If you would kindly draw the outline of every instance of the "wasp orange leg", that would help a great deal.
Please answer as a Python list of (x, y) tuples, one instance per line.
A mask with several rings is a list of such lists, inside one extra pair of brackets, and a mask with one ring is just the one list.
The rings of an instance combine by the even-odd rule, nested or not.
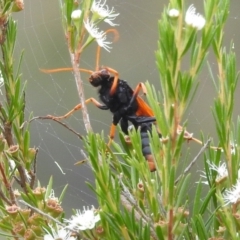
[[(51, 73), (62, 72), (71, 71), (74, 69), (72, 68), (58, 68), (56, 69), (40, 69), (42, 72), (47, 73)], [(84, 72), (91, 74), (94, 72), (92, 71), (87, 69), (79, 68), (79, 71)]]
[(113, 124), (112, 123), (110, 130), (110, 135), (109, 133), (110, 138), (108, 144), (108, 146), (110, 146), (115, 135), (116, 126)]
[[(83, 107), (81, 106), (83, 105), (79, 104), (77, 105), (71, 110), (69, 112), (62, 116), (57, 117), (55, 116), (49, 115), (47, 116), (53, 119), (60, 120), (66, 118), (67, 118), (71, 115), (76, 111), (80, 110)], [(86, 104), (90, 103), (91, 101), (96, 107), (101, 108), (105, 106), (103, 105), (97, 101), (97, 100), (93, 98), (90, 98), (86, 100), (85, 103)]]
[(145, 96), (147, 93), (146, 87), (145, 87), (144, 83), (140, 82), (136, 87), (133, 93), (132, 100), (131, 98), (130, 105), (132, 104), (132, 103), (137, 97), (141, 89), (143, 92)]

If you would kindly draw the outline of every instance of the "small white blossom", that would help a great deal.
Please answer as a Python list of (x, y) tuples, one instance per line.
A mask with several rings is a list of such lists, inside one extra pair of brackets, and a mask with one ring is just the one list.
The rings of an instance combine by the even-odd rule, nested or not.
[(103, 0), (103, 2), (102, 4), (102, 0), (100, 0), (97, 2), (94, 0), (92, 5), (91, 10), (93, 14), (97, 15), (97, 18), (103, 19), (103, 21), (104, 21), (110, 25), (113, 26), (119, 25), (112, 22), (119, 14), (120, 13), (115, 13), (114, 8), (110, 9), (109, 8), (106, 4), (105, 6), (106, 0)]
[(240, 199), (240, 179), (238, 179), (236, 185), (231, 188), (231, 190), (226, 190), (226, 191), (223, 197), (224, 199), (224, 203), (225, 201), (226, 205), (232, 203), (232, 204), (236, 204)]
[(194, 28), (198, 29), (196, 30), (201, 30), (205, 25), (206, 21), (204, 17), (198, 13), (196, 13), (196, 9), (192, 3), (188, 9), (186, 13), (185, 20), (186, 24), (193, 27)]
[(212, 163), (208, 160), (207, 162), (209, 166), (210, 169), (216, 171), (217, 173), (216, 179), (215, 180), (216, 182), (220, 182), (220, 181), (228, 176), (228, 172), (226, 167), (226, 163), (225, 162), (221, 164), (218, 165), (220, 166), (218, 166), (213, 163)]
[(74, 240), (77, 238), (70, 236), (70, 232), (67, 230), (63, 228), (57, 226), (57, 230), (56, 230), (51, 226), (50, 225), (51, 230), (49, 233), (46, 229), (47, 233), (47, 234), (44, 235), (44, 240), (54, 240), (58, 239), (65, 240)]
[[(227, 177), (228, 177), (228, 172), (226, 167), (226, 163), (219, 164), (219, 166), (218, 166), (213, 163), (211, 163), (208, 159), (207, 164), (209, 165), (209, 169), (212, 170), (213, 170), (217, 172), (217, 177), (216, 175), (215, 182), (218, 183), (219, 183)], [(200, 171), (204, 174), (200, 175), (200, 176), (205, 179), (207, 178), (206, 175), (207, 174), (203, 171)], [(208, 181), (200, 181), (204, 184), (208, 185)]]
[(173, 18), (177, 18), (178, 17), (180, 13), (179, 10), (175, 9), (171, 9), (168, 11), (168, 15)]
[(96, 40), (99, 46), (104, 48), (105, 50), (110, 51), (111, 47), (108, 45), (112, 43), (110, 42), (105, 41), (106, 39), (106, 33), (103, 31), (99, 31), (99, 28), (96, 27), (93, 22), (90, 22), (88, 18), (86, 22), (84, 22), (85, 27), (88, 32), (92, 37), (93, 38)]
[(82, 12), (79, 8), (78, 10), (74, 10), (71, 15), (72, 20), (79, 20), (81, 16)]
[(89, 209), (89, 206), (86, 210), (85, 208), (85, 206), (83, 211), (77, 210), (77, 211), (76, 215), (72, 216), (70, 220), (66, 219), (65, 222), (68, 223), (68, 229), (72, 229), (74, 231), (80, 231), (94, 228), (96, 223), (100, 220), (100, 215), (98, 214), (95, 215), (94, 211), (95, 209), (93, 205), (91, 209)]

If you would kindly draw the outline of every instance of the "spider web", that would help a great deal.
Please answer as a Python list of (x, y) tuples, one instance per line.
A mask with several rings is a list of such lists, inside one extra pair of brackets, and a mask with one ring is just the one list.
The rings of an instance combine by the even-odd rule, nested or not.
[[(22, 66), (23, 80), (27, 80), (26, 101), (26, 115), (45, 116), (49, 114), (59, 116), (64, 114), (74, 107), (79, 101), (75, 83), (71, 73), (43, 74), (39, 69), (49, 69), (70, 66), (70, 60), (61, 22), (61, 12), (57, 1), (39, 0), (25, 0), (25, 10), (13, 16), (18, 22), (18, 34), (16, 50), (16, 60), (20, 56), (22, 49), (25, 49)], [(134, 88), (138, 82), (149, 80), (156, 88), (160, 89), (158, 72), (156, 66), (154, 53), (157, 48), (158, 32), (157, 21), (160, 17), (164, 6), (168, 1), (151, 1), (138, 0), (126, 1), (108, 0), (108, 5), (113, 6), (120, 15), (115, 21), (121, 25), (117, 29), (120, 35), (118, 42), (114, 43), (111, 53), (102, 51), (101, 55), (100, 64), (114, 68), (120, 73), (120, 77), (126, 80)], [(65, 184), (69, 185), (63, 204), (66, 210), (93, 204), (96, 206), (95, 194), (86, 186), (85, 181), (94, 184), (90, 168), (87, 164), (77, 166), (73, 164), (84, 159), (82, 142), (72, 133), (65, 128), (50, 120), (37, 120), (31, 123), (31, 138), (32, 144), (39, 148), (38, 163), (38, 177), (42, 185), (47, 185), (50, 175), (53, 175), (55, 193), (58, 197)], [(214, 135), (215, 130), (210, 106), (213, 105), (214, 89), (207, 70), (199, 77), (200, 83), (196, 95), (186, 115), (188, 122), (188, 130), (194, 133), (194, 137), (199, 137), (201, 129), (206, 134)], [(105, 111), (98, 110), (94, 106), (88, 105), (88, 109), (92, 125), (95, 131), (100, 133), (103, 129), (107, 136), (111, 122), (111, 114)], [(229, 46), (230, 39), (234, 39), (236, 52), (238, 51), (239, 35), (232, 26), (239, 24), (239, 12), (240, 2), (231, 0), (231, 15), (226, 30), (226, 45)], [(81, 59), (81, 67), (93, 70), (95, 66), (95, 56), (96, 48), (94, 44), (84, 52)], [(80, 134), (86, 135), (81, 112), (77, 112), (64, 122)], [(87, 83), (88, 75), (82, 75), (82, 78), (87, 80), (84, 84), (86, 99), (90, 97), (97, 97), (96, 91)], [(202, 5), (199, 1), (195, 0), (197, 9), (201, 12)], [(213, 69), (217, 69), (214, 61), (209, 63)], [(202, 163), (197, 163), (194, 170), (199, 169)], [(201, 146), (193, 146), (197, 152)]]

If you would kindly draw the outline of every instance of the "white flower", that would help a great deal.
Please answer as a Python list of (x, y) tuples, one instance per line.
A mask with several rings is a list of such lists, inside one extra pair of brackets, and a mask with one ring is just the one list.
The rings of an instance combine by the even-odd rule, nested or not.
[(192, 3), (188, 9), (186, 13), (185, 20), (186, 24), (193, 27), (194, 28), (198, 29), (196, 30), (201, 30), (205, 25), (206, 21), (204, 17), (198, 13), (196, 13), (196, 9)]
[(102, 47), (109, 52), (111, 48), (111, 47), (108, 45), (112, 43), (110, 42), (105, 41), (106, 39), (106, 33), (103, 31), (99, 31), (99, 28), (96, 27), (93, 22), (90, 22), (88, 18), (86, 22), (84, 22), (85, 27), (88, 32), (92, 37), (93, 38), (95, 39), (100, 47)]
[(82, 12), (79, 8), (78, 10), (74, 10), (71, 15), (72, 20), (79, 20), (81, 16)]
[(103, 4), (102, 2), (101, 4), (102, 0), (100, 0), (97, 2), (94, 0), (92, 5), (91, 10), (97, 17), (97, 18), (102, 19), (107, 23), (112, 26), (115, 26), (119, 24), (115, 24), (112, 22), (119, 14), (120, 13), (115, 13), (114, 8), (111, 9), (110, 10), (106, 4), (105, 6), (106, 0), (103, 0)]
[(218, 165), (220, 166), (218, 166), (213, 163), (212, 163), (208, 160), (207, 162), (209, 166), (210, 169), (216, 171), (217, 173), (216, 179), (215, 180), (216, 182), (220, 182), (220, 181), (228, 176), (228, 172), (226, 167), (226, 163), (225, 162), (221, 164)]
[(173, 18), (174, 18), (178, 17), (180, 12), (178, 11), (180, 10), (175, 9), (171, 9), (168, 11), (168, 15)]
[(231, 188), (231, 190), (226, 190), (225, 194), (224, 194), (223, 198), (226, 204), (226, 205), (230, 203), (234, 204), (238, 202), (240, 199), (240, 179), (238, 179), (236, 185)]
[(91, 209), (87, 208), (87, 211), (84, 206), (84, 209), (82, 213), (80, 212), (82, 211), (78, 210), (77, 211), (76, 215), (72, 216), (70, 220), (67, 220), (66, 218), (65, 222), (68, 223), (67, 229), (71, 229), (74, 231), (80, 231), (89, 229), (93, 229), (95, 225), (100, 219), (100, 218), (99, 214), (95, 215), (94, 211), (95, 209), (93, 205)]
[(67, 230), (66, 230), (63, 228), (58, 227), (58, 225), (56, 226), (57, 230), (56, 230), (51, 226), (50, 225), (51, 230), (50, 232), (46, 230), (47, 232), (48, 233), (44, 235), (44, 240), (54, 240), (58, 239), (65, 240), (74, 240), (77, 238), (70, 236), (70, 232)]
[[(207, 162), (209, 166), (209, 169), (212, 170), (216, 171), (217, 173), (217, 177), (216, 175), (215, 182), (218, 183), (219, 183), (227, 177), (228, 177), (228, 172), (226, 167), (226, 163), (225, 162), (221, 164), (218, 165), (220, 166), (218, 166), (213, 163), (212, 163), (208, 160)], [(206, 174), (206, 173), (202, 171), (200, 172), (204, 173), (200, 176), (207, 179)], [(200, 181), (204, 184), (208, 185), (208, 181)]]

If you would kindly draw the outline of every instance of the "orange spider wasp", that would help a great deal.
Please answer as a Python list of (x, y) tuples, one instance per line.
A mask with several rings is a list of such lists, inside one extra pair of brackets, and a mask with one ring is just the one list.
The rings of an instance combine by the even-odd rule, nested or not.
[[(91, 74), (89, 80), (90, 84), (94, 87), (98, 88), (99, 99), (100, 99), (102, 103), (98, 102), (95, 98), (90, 98), (85, 101), (86, 105), (91, 102), (97, 107), (102, 110), (110, 110), (113, 115), (113, 119), (112, 124), (110, 130), (110, 139), (109, 144), (114, 137), (117, 124), (120, 123), (121, 128), (124, 133), (128, 135), (128, 121), (132, 123), (136, 128), (145, 123), (152, 123), (156, 121), (154, 114), (152, 110), (142, 98), (138, 95), (141, 89), (145, 95), (146, 93), (146, 89), (144, 83), (139, 83), (134, 91), (125, 80), (119, 79), (119, 75), (117, 71), (111, 68), (107, 67), (102, 67), (99, 69), (100, 48), (98, 45), (97, 54), (97, 62), (96, 60), (97, 70), (93, 71), (85, 69), (80, 69), (80, 71), (86, 72)], [(60, 120), (69, 116), (74, 112), (81, 109), (82, 105), (78, 103), (74, 108), (64, 115), (58, 117), (50, 115), (46, 117), (57, 120)], [(144, 150), (143, 153), (147, 160), (151, 171), (154, 171), (155, 169), (154, 163), (149, 150), (145, 154)], [(60, 68), (62, 69), (45, 70), (41, 70), (46, 73), (50, 73), (62, 71), (68, 71), (73, 70), (70, 68)], [(148, 143), (144, 142), (144, 146)], [(142, 132), (146, 132), (145, 130)]]
[[(151, 131), (152, 124), (156, 121), (153, 111), (147, 103), (138, 95), (141, 90), (146, 94), (146, 86), (140, 82), (134, 90), (131, 88), (125, 80), (119, 79), (119, 73), (115, 70), (109, 67), (103, 67), (99, 68), (100, 50), (99, 45), (97, 49), (96, 66), (96, 71), (93, 71), (85, 69), (79, 69), (79, 70), (90, 74), (89, 82), (93, 87), (97, 87), (99, 98), (102, 103), (98, 102), (95, 98), (90, 98), (85, 101), (85, 104), (92, 103), (101, 110), (110, 110), (113, 115), (113, 118), (110, 130), (110, 138), (109, 145), (114, 137), (116, 126), (120, 123), (121, 130), (128, 136), (128, 122), (131, 122), (136, 129), (140, 128), (140, 131), (142, 143), (142, 152), (148, 163), (150, 171), (154, 171), (156, 170), (152, 154), (150, 148), (148, 135), (148, 131)], [(74, 107), (74, 108), (64, 115), (58, 117), (50, 115), (46, 117), (56, 120), (60, 120), (69, 116), (74, 112), (81, 109), (83, 105), (79, 104)], [(73, 68), (59, 68), (61, 69), (45, 70), (41, 70), (46, 73), (51, 73), (63, 71), (69, 71)], [(185, 139), (192, 140), (202, 144), (200, 141), (192, 137), (190, 133), (184, 131)], [(179, 126), (179, 131), (181, 131), (183, 127)], [(158, 137), (161, 137), (160, 132)]]

